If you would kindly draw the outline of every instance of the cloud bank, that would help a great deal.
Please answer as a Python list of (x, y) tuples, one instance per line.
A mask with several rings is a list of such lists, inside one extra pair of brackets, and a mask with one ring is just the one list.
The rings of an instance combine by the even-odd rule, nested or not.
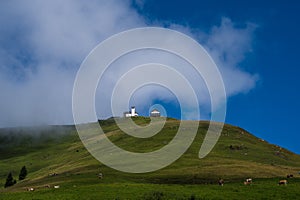
[[(0, 6), (0, 62), (0, 127), (49, 124), (72, 124), (72, 90), (77, 71), (82, 61), (97, 44), (113, 34), (132, 28), (147, 26), (145, 18), (136, 12), (129, 1), (89, 1), (88, 4), (82, 1), (40, 1), (36, 0), (22, 1), (1, 1)], [(169, 28), (187, 33), (201, 43), (215, 60), (223, 76), (228, 97), (246, 92), (255, 87), (257, 76), (244, 71), (239, 65), (251, 49), (252, 40), (255, 29), (255, 25), (247, 22), (242, 28), (237, 26), (229, 18), (222, 18), (220, 24), (212, 25), (210, 32), (195, 32), (189, 27), (184, 27), (179, 24), (171, 24)], [(200, 77), (195, 77), (193, 72), (187, 64), (171, 55), (165, 53), (149, 51), (140, 51), (119, 59), (113, 64), (100, 84), (106, 89), (99, 90), (96, 97), (100, 102), (97, 106), (97, 113), (101, 119), (110, 116), (109, 93), (120, 76), (133, 65), (153, 61), (162, 62), (174, 67), (182, 72), (192, 83), (204, 109), (209, 106), (209, 96)], [(173, 95), (161, 88), (156, 86), (143, 88), (134, 95), (133, 103), (141, 107), (149, 106), (157, 99), (168, 102), (172, 102)], [(194, 118), (192, 111), (186, 118)], [(145, 108), (142, 112), (146, 112)]]

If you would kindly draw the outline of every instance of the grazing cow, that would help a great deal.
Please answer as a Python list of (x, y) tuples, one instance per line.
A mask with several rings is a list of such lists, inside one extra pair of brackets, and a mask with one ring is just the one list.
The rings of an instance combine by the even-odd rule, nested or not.
[(278, 184), (279, 185), (287, 185), (287, 180), (280, 180)]
[(55, 185), (54, 188), (57, 189), (61, 187), (59, 185)]
[(27, 191), (35, 191), (35, 189), (33, 188), (27, 188)]
[(289, 174), (288, 173), (287, 178), (293, 178), (293, 174)]
[(218, 182), (219, 185), (222, 186), (224, 185), (224, 180), (223, 179), (219, 179)]
[(103, 174), (101, 173), (99, 173), (98, 176), (99, 179), (102, 179), (103, 178)]
[(247, 178), (245, 182), (244, 180), (244, 185), (251, 185), (252, 183), (252, 178)]
[(56, 173), (50, 173), (49, 176), (52, 177), (59, 175)]

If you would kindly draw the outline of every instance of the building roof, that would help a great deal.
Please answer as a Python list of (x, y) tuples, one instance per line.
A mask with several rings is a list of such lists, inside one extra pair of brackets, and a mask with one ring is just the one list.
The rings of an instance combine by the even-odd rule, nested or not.
[(156, 109), (154, 109), (150, 112), (153, 113), (151, 112), (161, 113)]

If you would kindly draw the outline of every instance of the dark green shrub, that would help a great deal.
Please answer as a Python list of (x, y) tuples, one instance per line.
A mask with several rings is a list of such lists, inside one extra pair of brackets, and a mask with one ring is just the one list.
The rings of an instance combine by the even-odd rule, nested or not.
[(19, 178), (19, 180), (24, 180), (26, 178), (27, 174), (27, 170), (25, 166), (23, 166), (20, 171)]
[(14, 186), (12, 185), (16, 184), (16, 180), (14, 179), (13, 178), (12, 173), (10, 172), (7, 177), (6, 182), (4, 186), (5, 188), (7, 187)]

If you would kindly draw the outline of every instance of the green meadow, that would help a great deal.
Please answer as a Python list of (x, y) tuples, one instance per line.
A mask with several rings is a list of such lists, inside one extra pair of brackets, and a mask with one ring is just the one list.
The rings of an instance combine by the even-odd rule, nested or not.
[[(199, 121), (199, 126), (196, 138), (185, 154), (169, 166), (154, 172), (149, 173), (135, 174), (120, 172), (104, 165), (90, 155), (79, 138), (74, 126), (57, 126), (26, 128), (12, 128), (0, 130), (0, 184), (2, 184), (0, 191), (0, 199), (297, 199), (300, 194), (300, 156), (285, 149), (256, 137), (241, 128), (230, 125), (225, 125), (219, 140), (213, 150), (203, 159), (198, 159), (198, 153), (209, 124), (207, 121)], [(126, 135), (118, 128), (113, 119), (98, 121), (108, 138), (115, 144), (124, 149), (136, 152), (148, 152), (159, 149), (172, 140), (178, 129), (180, 121), (173, 119), (168, 119), (162, 130), (152, 138), (137, 138)], [(11, 172), (16, 180), (23, 165), (27, 167), (28, 174), (25, 180), (19, 181), (12, 187), (3, 188), (8, 173)], [(151, 119), (143, 117), (138, 117), (133, 120), (141, 126), (147, 125)], [(242, 184), (246, 178), (252, 178), (254, 182), (250, 185)], [(287, 179), (288, 185), (278, 185), (278, 180)], [(217, 185), (219, 177), (225, 180), (224, 186)], [(287, 174), (293, 174), (294, 178), (286, 178)], [(103, 178), (99, 180), (98, 173), (103, 173)], [(34, 191), (27, 191), (27, 188), (34, 188)], [(51, 176), (54, 172), (57, 176)], [(54, 186), (60, 186), (56, 190)]]

